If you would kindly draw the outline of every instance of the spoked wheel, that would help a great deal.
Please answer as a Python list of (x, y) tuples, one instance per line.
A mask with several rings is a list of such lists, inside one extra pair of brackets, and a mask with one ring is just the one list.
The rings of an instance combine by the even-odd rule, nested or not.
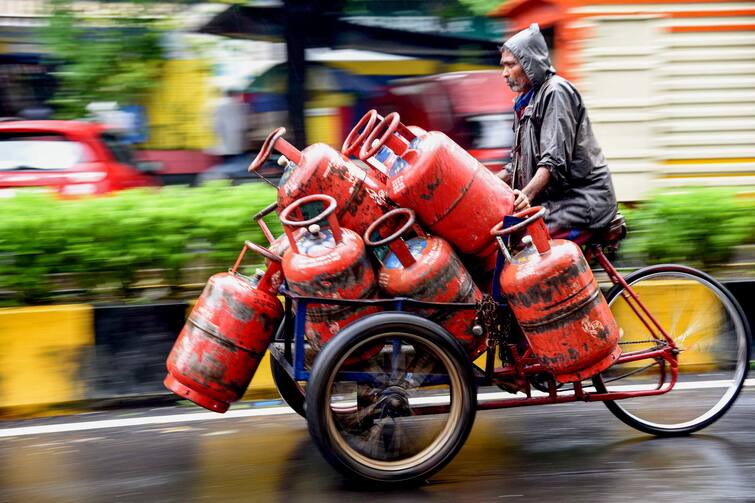
[[(304, 403), (305, 399), (304, 389), (290, 376), (279, 362), (271, 355), (270, 359), (271, 373), (273, 380), (280, 395), (287, 405), (289, 405), (296, 413), (305, 418), (306, 416)], [(286, 321), (282, 321), (276, 333), (274, 340), (276, 342), (281, 342), (284, 340), (283, 333)]]
[[(624, 278), (631, 288), (678, 346), (678, 380), (673, 389), (666, 394), (604, 402), (613, 414), (625, 423), (643, 432), (660, 436), (686, 435), (706, 427), (722, 416), (734, 402), (744, 383), (749, 366), (750, 332), (741, 309), (731, 294), (716, 280), (699, 271), (682, 266), (660, 265), (642, 269)], [(664, 361), (642, 360), (613, 366), (593, 379), (598, 392), (657, 389), (670, 379), (670, 365)], [(623, 353), (660, 347), (633, 311), (623, 296), (627, 292), (619, 285), (615, 285), (605, 297), (623, 333), (620, 343)]]
[[(325, 458), (337, 469), (349, 477), (368, 483), (414, 483), (423, 481), (446, 465), (462, 447), (474, 422), (476, 407), (476, 396), (471, 364), (460, 345), (439, 326), (425, 319), (405, 313), (381, 313), (363, 319), (349, 326), (329, 342), (317, 358), (308, 384), (306, 401), (310, 434)], [(377, 347), (382, 348), (376, 356), (361, 363), (348, 363), (348, 359)]]

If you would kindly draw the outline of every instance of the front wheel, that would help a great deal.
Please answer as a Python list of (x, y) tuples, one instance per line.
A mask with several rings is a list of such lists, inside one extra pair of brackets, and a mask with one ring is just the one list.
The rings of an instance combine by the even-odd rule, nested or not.
[[(425, 319), (405, 313), (382, 313), (360, 320), (346, 328), (329, 342), (318, 356), (308, 384), (306, 400), (309, 428), (312, 438), (326, 459), (337, 469), (349, 477), (368, 483), (408, 484), (424, 481), (448, 463), (462, 447), (473, 425), (476, 408), (476, 395), (471, 363), (460, 345), (441, 327)], [(354, 357), (367, 351), (377, 352), (371, 360), (358, 362)]]
[[(746, 319), (733, 296), (716, 280), (704, 273), (684, 266), (660, 265), (645, 268), (627, 276), (625, 280), (647, 308), (678, 346), (678, 380), (673, 389), (666, 394), (604, 402), (611, 412), (623, 422), (641, 431), (658, 436), (674, 436), (690, 434), (711, 424), (722, 416), (735, 401), (744, 383), (749, 366), (750, 334)], [(662, 358), (614, 365), (593, 379), (598, 392), (658, 389), (670, 378), (670, 366)], [(619, 342), (623, 352), (651, 349), (660, 346), (632, 310), (624, 296), (627, 290), (616, 284), (605, 297), (623, 334)]]

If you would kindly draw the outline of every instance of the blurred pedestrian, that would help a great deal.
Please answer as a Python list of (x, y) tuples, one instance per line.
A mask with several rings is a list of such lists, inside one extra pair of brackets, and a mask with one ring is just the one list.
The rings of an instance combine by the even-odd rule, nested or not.
[(518, 95), (515, 101), (514, 143), (512, 163), (499, 174), (515, 191), (515, 210), (521, 210), (533, 205), (544, 205), (548, 211), (545, 218), (552, 236), (583, 242), (590, 235), (589, 231), (606, 227), (616, 214), (617, 204), (609, 170), (591, 126), (583, 100), (574, 85), (556, 73), (550, 62), (548, 48), (537, 23), (506, 40), (502, 47), (500, 61), (507, 84)]
[(241, 93), (236, 90), (227, 90), (224, 97), (220, 99), (214, 111), (213, 122), (214, 129), (219, 141), (216, 151), (226, 162), (248, 150), (247, 133), (249, 125), (249, 112), (247, 104), (241, 100)]

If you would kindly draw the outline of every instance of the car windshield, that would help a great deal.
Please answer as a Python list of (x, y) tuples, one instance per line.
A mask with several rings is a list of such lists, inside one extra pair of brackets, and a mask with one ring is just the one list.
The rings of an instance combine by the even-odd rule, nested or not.
[(131, 151), (127, 144), (122, 141), (119, 137), (111, 133), (103, 133), (100, 137), (106, 147), (117, 161), (123, 164), (134, 165), (136, 164)]
[(467, 117), (465, 121), (470, 131), (470, 149), (492, 149), (511, 148), (514, 138), (512, 126), (513, 126), (514, 114), (489, 114)]
[(68, 139), (61, 135), (42, 133), (0, 133), (0, 171), (21, 170), (63, 170), (68, 169), (85, 160), (86, 150), (82, 144)]

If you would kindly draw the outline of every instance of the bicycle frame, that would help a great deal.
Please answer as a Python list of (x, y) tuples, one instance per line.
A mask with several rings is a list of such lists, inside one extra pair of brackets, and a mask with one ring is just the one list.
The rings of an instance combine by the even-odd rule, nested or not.
[[(616, 271), (603, 252), (600, 244), (588, 246), (587, 258), (595, 258), (605, 271), (613, 284), (623, 287), (622, 295), (638, 318), (658, 343), (657, 347), (622, 354), (614, 364), (619, 364), (645, 360), (665, 361), (670, 366), (670, 376), (654, 389), (602, 392), (586, 392), (581, 381), (573, 382), (570, 389), (560, 391), (553, 377), (548, 378), (548, 393), (533, 392), (530, 378), (537, 375), (550, 375), (547, 369), (537, 359), (527, 344), (522, 348), (507, 341), (494, 343), (501, 340), (500, 334), (491, 334), (486, 355), (485, 370), (475, 365), (478, 386), (491, 386), (503, 381), (513, 385), (516, 393), (525, 397), (484, 400), (478, 401), (477, 406), (479, 410), (584, 401), (606, 401), (665, 394), (673, 389), (677, 381), (677, 346), (639, 297)], [(369, 305), (384, 306), (387, 310), (404, 311), (409, 308), (475, 309), (477, 304), (426, 302), (408, 298), (353, 300), (298, 296), (281, 286), (281, 293), (285, 298), (284, 338), (282, 352), (275, 343), (270, 345), (271, 357), (275, 358), (295, 381), (306, 381), (310, 374), (305, 365), (305, 330), (307, 306), (314, 303), (321, 304), (351, 305), (358, 307)], [(506, 344), (512, 361), (504, 363), (502, 367), (495, 368), (495, 355), (501, 344)], [(509, 309), (505, 299), (495, 296), (501, 270), (497, 269), (493, 279), (493, 293), (499, 309)], [(419, 407), (414, 413), (438, 413), (438, 406)], [(370, 380), (369, 372), (348, 372), (356, 379)]]
[[(487, 384), (493, 384), (496, 377), (514, 377), (514, 381), (526, 384), (521, 391), (526, 394), (526, 398), (511, 398), (478, 402), (478, 409), (485, 409), (582, 401), (604, 401), (665, 394), (672, 390), (677, 381), (678, 369), (676, 356), (678, 352), (677, 346), (657, 320), (642, 302), (639, 297), (618, 273), (603, 252), (601, 245), (595, 244), (588, 248), (588, 258), (595, 258), (602, 267), (614, 285), (619, 285), (624, 289), (622, 294), (632, 310), (653, 337), (663, 346), (659, 349), (641, 350), (622, 354), (614, 364), (620, 364), (643, 360), (663, 360), (669, 364), (671, 371), (670, 379), (657, 388), (650, 390), (599, 392), (585, 392), (581, 382), (572, 382), (573, 394), (559, 394), (554, 379), (549, 379), (547, 396), (532, 397), (530, 382), (525, 377), (548, 372), (546, 368), (539, 363), (528, 346), (521, 355), (515, 344), (509, 344), (509, 350), (514, 362), (492, 371), (492, 379)], [(489, 350), (488, 361), (495, 355)]]

